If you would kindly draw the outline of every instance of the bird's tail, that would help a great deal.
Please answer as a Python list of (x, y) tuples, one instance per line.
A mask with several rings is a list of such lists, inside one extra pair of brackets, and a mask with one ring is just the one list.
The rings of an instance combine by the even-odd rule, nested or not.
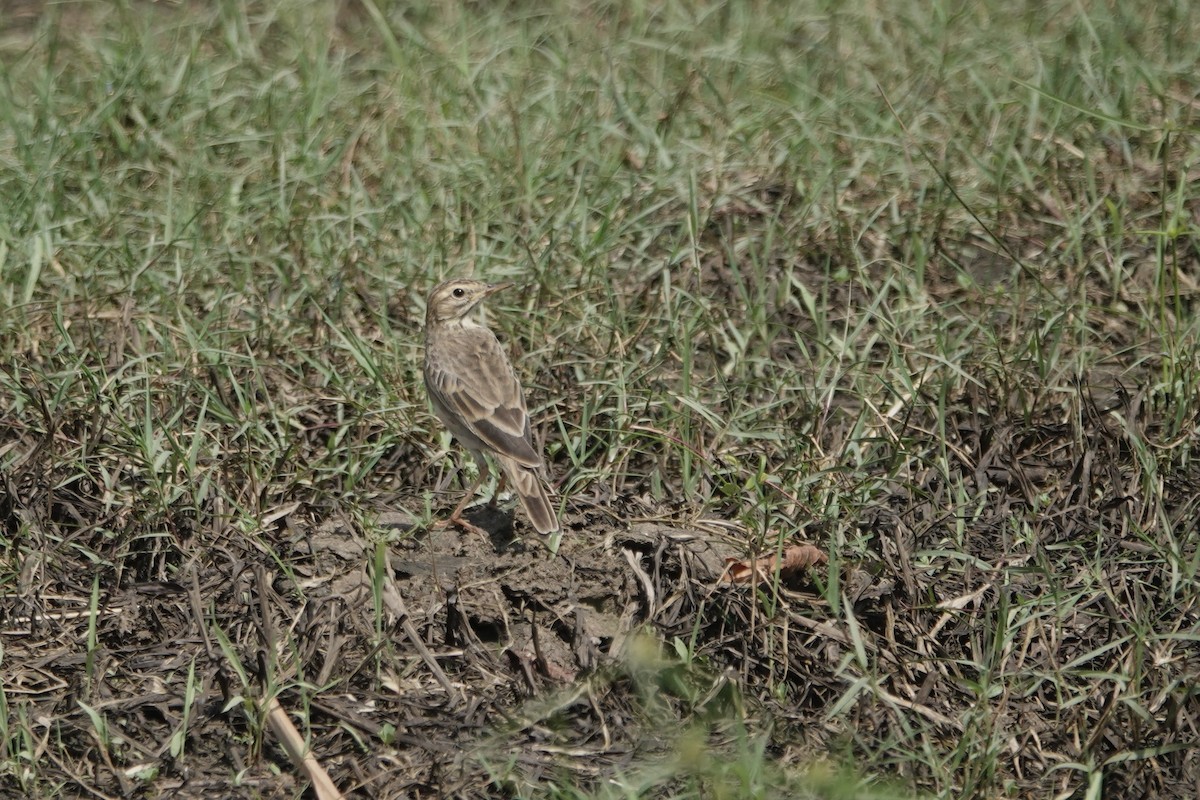
[(551, 498), (545, 484), (536, 470), (511, 459), (502, 457), (498, 459), (510, 485), (518, 495), (529, 519), (539, 534), (550, 534), (559, 530), (559, 525)]

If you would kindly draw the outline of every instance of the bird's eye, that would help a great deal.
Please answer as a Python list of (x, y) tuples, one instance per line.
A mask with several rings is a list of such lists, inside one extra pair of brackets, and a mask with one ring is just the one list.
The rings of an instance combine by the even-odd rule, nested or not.
[(460, 287), (454, 289), (452, 293), (455, 298), (461, 298), (465, 296), (465, 290)]

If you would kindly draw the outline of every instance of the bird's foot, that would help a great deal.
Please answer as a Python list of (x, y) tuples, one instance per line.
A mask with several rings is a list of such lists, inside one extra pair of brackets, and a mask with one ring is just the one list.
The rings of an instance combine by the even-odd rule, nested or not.
[(453, 516), (447, 519), (434, 522), (432, 526), (435, 529), (444, 529), (452, 526), (460, 529), (467, 533), (476, 534), (490, 540), (491, 534), (486, 530), (472, 523), (461, 516)]

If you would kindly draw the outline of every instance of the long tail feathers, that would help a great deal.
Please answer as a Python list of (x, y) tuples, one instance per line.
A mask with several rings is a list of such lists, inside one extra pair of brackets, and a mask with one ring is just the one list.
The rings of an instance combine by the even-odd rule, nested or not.
[(500, 458), (500, 465), (507, 477), (510, 485), (519, 497), (528, 517), (536, 530), (541, 534), (550, 534), (559, 530), (559, 525), (551, 498), (544, 483), (536, 471), (510, 459)]

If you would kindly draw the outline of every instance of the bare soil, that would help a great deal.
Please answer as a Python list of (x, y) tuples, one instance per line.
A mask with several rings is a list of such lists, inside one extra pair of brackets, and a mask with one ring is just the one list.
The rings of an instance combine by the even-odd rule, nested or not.
[[(378, 527), (398, 534), (395, 543), (371, 542), (343, 518), (308, 524), (299, 512), (277, 519), (269, 552), (248, 536), (207, 544), (183, 571), (187, 579), (92, 589), (85, 567), (71, 584), (6, 598), (1, 671), (8, 696), (31, 700), (33, 728), (59, 731), (62, 739), (39, 751), (54, 760), (73, 788), (62, 796), (106, 795), (196, 797), (292, 797), (299, 791), (286, 755), (239, 696), (277, 693), (285, 709), (308, 716), (312, 750), (343, 791), (362, 797), (474, 796), (496, 790), (489, 765), (513, 763), (525, 782), (562, 774), (564, 747), (586, 762), (570, 769), (593, 778), (647, 749), (671, 744), (669, 735), (659, 741), (636, 720), (647, 712), (630, 697), (630, 679), (616, 657), (649, 617), (674, 618), (718, 577), (732, 548), (715, 535), (645, 524), (630, 527), (572, 520), (555, 556), (535, 534), (513, 539), (511, 517), (485, 507), (474, 514), (475, 523), (497, 532), (489, 539), (445, 527), (416, 532), (405, 513), (381, 509)], [(101, 747), (85, 705), (105, 718), (111, 742)], [(171, 755), (171, 737), (184, 717), (189, 719), (184, 751)], [(301, 709), (298, 682), (318, 689), (309, 707)], [(194, 670), (194, 701), (183, 690), (189, 668)], [(46, 567), (34, 558), (25, 573), (32, 578)], [(545, 705), (530, 712), (533, 697)]]

